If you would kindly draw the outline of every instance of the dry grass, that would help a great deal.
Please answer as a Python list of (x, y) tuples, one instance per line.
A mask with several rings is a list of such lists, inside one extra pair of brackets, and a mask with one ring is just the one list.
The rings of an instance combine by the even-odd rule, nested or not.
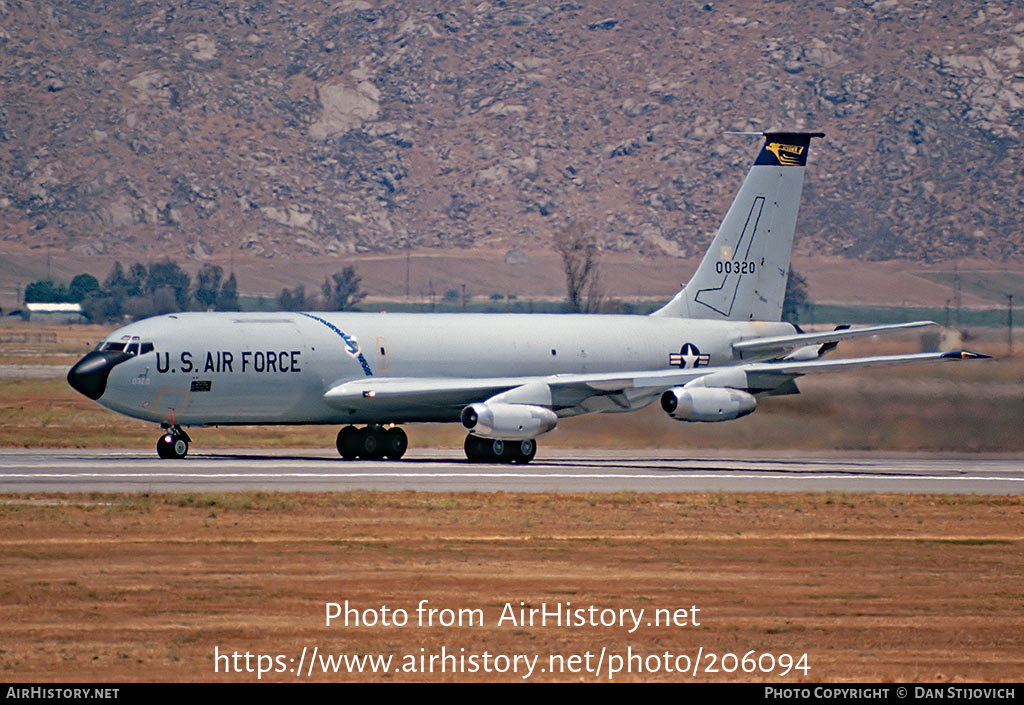
[[(867, 681), (1020, 681), (1024, 676), (1024, 610), (1020, 598), (1020, 577), (1024, 572), (1024, 498), (809, 495), (581, 495), (440, 494), (351, 492), (332, 494), (260, 494), (4, 498), (0, 504), (0, 593), (0, 681), (256, 681), (256, 673), (214, 673), (213, 650), (299, 656), (304, 646), (332, 653), (413, 655), (465, 648), (467, 653), (550, 655), (596, 652), (656, 654), (743, 653), (807, 654), (811, 672), (784, 677), (702, 672), (701, 680)], [(497, 626), (503, 603), (536, 607), (559, 603), (617, 609), (700, 608), (700, 627), (642, 627), (632, 634), (614, 627)], [(324, 626), (325, 603), (348, 601), (361, 609), (406, 608), (412, 617), (406, 628)], [(414, 610), (421, 599), (438, 608), (480, 608), (486, 623), (474, 628), (418, 627)], [(312, 680), (521, 680), (513, 674), (389, 674), (385, 676), (319, 675)], [(621, 680), (693, 680), (664, 672), (615, 678)], [(533, 680), (599, 680), (593, 676), (546, 673)], [(268, 674), (262, 680), (297, 680), (293, 674)]]

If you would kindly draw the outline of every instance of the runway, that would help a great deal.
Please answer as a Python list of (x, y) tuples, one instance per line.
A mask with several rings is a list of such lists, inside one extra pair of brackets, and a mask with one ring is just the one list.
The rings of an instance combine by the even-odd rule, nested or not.
[(829, 453), (722, 451), (578, 450), (544, 449), (530, 465), (484, 465), (468, 463), (458, 450), (412, 449), (402, 461), (344, 461), (331, 451), (310, 449), (198, 451), (179, 461), (157, 459), (155, 452), (138, 450), (0, 450), (0, 493), (55, 492), (162, 492), (412, 490), (425, 492), (474, 491), (531, 492), (816, 492), (982, 494), (1024, 494), (1024, 458), (1017, 456), (943, 456), (931, 454), (902, 455)]

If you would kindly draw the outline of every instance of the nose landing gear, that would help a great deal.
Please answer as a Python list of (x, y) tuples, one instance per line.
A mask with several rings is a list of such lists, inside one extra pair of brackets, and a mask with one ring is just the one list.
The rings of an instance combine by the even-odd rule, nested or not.
[(157, 445), (157, 451), (160, 458), (167, 459), (183, 459), (187, 454), (191, 439), (183, 429), (179, 426), (164, 426), (165, 432), (158, 440)]

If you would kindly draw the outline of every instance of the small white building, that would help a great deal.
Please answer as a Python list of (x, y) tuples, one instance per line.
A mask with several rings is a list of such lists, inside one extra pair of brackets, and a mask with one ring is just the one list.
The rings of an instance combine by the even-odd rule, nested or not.
[(85, 323), (86, 321), (81, 304), (75, 303), (26, 303), (25, 308), (28, 315), (28, 320), (32, 322), (65, 323)]

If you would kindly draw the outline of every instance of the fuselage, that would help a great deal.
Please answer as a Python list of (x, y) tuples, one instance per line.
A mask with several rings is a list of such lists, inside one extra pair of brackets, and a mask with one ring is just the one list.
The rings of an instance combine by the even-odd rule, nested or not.
[(382, 418), (371, 406), (340, 408), (323, 399), (326, 390), (350, 380), (389, 377), (424, 379), (491, 378), (597, 373), (729, 365), (744, 361), (734, 354), (731, 344), (740, 340), (793, 333), (794, 328), (786, 323), (718, 321), (621, 315), (323, 313), (179, 313), (142, 320), (114, 331), (101, 342), (89, 366), (81, 363), (79, 386), (90, 385), (86, 394), (110, 409), (139, 419), (172, 425), (394, 423), (421, 421), (457, 421), (460, 406), (482, 400), (472, 396), (433, 408), (388, 409)]

